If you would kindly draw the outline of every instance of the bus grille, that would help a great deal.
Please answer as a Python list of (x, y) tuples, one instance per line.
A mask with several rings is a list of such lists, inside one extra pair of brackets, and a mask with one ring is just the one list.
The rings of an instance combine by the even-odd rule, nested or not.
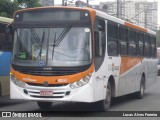
[(46, 87), (63, 87), (68, 85), (68, 83), (66, 84), (49, 84), (48, 86), (44, 86), (44, 84), (32, 83), (27, 83), (29, 82), (25, 83), (31, 86), (35, 86)]
[(29, 89), (25, 89), (23, 90), (25, 94), (31, 96), (29, 97), (40, 98), (62, 98), (66, 96), (70, 95), (70, 91), (58, 90), (53, 90), (53, 95), (51, 96), (41, 96), (40, 94), (40, 90), (33, 90)]
[(63, 96), (38, 96), (30, 95), (31, 97), (40, 98), (63, 98)]
[(48, 71), (44, 70), (46, 71), (42, 70), (43, 71), (39, 70), (31, 70), (33, 71), (27, 70), (19, 70), (20, 73), (33, 75), (44, 76), (56, 76), (69, 75), (77, 73), (77, 71), (70, 71), (66, 70), (68, 71), (63, 70), (59, 71)]

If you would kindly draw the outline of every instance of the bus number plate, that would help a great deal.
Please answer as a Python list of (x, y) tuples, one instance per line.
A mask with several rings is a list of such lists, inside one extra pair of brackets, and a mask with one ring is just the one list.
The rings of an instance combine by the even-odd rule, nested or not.
[(40, 91), (40, 96), (52, 96), (53, 95), (53, 91)]

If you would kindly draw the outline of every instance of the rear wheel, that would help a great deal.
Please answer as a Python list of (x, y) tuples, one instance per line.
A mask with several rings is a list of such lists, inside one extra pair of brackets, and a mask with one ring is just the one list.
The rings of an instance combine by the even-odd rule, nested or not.
[(37, 101), (37, 106), (38, 104), (39, 108), (44, 109), (50, 109), (52, 106), (52, 102), (43, 102)]
[(110, 82), (108, 82), (106, 90), (106, 98), (103, 100), (98, 102), (97, 104), (101, 111), (106, 111), (110, 108), (111, 100), (112, 95), (111, 86)]
[(141, 78), (140, 89), (136, 94), (136, 98), (141, 99), (144, 97), (144, 93), (145, 87), (144, 77), (142, 76)]

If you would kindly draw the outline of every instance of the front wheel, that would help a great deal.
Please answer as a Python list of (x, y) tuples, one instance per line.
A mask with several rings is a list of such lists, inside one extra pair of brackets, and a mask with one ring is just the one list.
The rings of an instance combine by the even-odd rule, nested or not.
[(50, 109), (52, 106), (52, 102), (43, 102), (37, 101), (37, 106), (38, 104), (39, 108), (44, 109)]
[(111, 85), (110, 82), (108, 82), (106, 90), (106, 96), (104, 100), (98, 102), (97, 104), (101, 111), (107, 111), (110, 107), (112, 95)]

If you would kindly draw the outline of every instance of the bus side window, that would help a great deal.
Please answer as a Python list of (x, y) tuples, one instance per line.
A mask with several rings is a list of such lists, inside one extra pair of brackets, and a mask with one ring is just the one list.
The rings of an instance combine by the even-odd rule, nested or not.
[(108, 22), (107, 31), (107, 35), (108, 41), (107, 39), (108, 45), (108, 55), (111, 56), (117, 56), (118, 54), (118, 41), (119, 43), (118, 38), (118, 24), (110, 22)]
[(120, 40), (119, 45), (120, 49), (119, 47), (120, 54), (121, 56), (129, 54), (127, 52), (127, 37), (128, 29), (126, 27), (122, 26), (120, 26), (119, 29), (119, 42)]
[(157, 51), (156, 46), (156, 38), (152, 36), (151, 35), (150, 44), (151, 42), (150, 47), (150, 56), (153, 58), (157, 57), (156, 56), (156, 49)]
[(149, 48), (150, 44), (150, 38), (149, 34), (145, 34), (145, 40), (144, 44), (145, 42), (144, 47), (144, 56), (146, 57), (150, 57), (150, 53), (149, 55), (150, 51), (149, 53), (150, 49), (149, 50), (150, 46)]
[(11, 40), (12, 42), (11, 38), (11, 34), (10, 34), (6, 32), (6, 28), (7, 24), (0, 23), (0, 50), (3, 51), (11, 51), (12, 47), (12, 43)]
[(129, 32), (129, 42), (128, 40), (129, 44), (128, 48), (129, 46), (129, 55), (132, 56), (137, 56), (137, 41), (138, 35), (136, 30), (134, 30), (130, 29)]
[(144, 44), (144, 34), (141, 32), (139, 32), (138, 35), (138, 49), (137, 54), (139, 57), (143, 57), (144, 53), (144, 48), (143, 50)]

